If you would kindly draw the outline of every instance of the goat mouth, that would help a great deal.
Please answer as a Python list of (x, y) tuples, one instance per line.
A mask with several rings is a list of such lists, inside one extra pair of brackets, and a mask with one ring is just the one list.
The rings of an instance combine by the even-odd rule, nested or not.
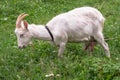
[(26, 47), (27, 46), (18, 46), (19, 49), (22, 49)]

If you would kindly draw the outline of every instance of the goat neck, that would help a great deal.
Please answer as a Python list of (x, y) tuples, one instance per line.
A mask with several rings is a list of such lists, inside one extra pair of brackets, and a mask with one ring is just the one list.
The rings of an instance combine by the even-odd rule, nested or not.
[(52, 39), (49, 33), (45, 27), (44, 25), (40, 25), (30, 24), (28, 28), (29, 31), (32, 37), (35, 38), (43, 40), (52, 41)]

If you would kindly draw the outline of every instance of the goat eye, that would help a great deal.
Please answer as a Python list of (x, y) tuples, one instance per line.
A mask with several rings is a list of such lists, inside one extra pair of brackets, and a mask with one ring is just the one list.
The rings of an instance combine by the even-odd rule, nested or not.
[(23, 37), (24, 35), (25, 34), (20, 34), (20, 37)]

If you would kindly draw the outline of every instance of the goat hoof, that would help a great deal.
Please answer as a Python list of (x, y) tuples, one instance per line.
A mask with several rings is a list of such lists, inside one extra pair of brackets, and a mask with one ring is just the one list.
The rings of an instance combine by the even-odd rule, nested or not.
[(63, 55), (58, 55), (59, 58), (63, 58)]

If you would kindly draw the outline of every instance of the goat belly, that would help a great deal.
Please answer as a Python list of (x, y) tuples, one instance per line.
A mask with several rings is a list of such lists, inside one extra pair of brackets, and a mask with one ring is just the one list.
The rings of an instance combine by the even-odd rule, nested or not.
[(82, 37), (74, 35), (75, 36), (69, 37), (68, 38), (68, 42), (78, 42), (89, 41), (90, 40), (90, 36)]

